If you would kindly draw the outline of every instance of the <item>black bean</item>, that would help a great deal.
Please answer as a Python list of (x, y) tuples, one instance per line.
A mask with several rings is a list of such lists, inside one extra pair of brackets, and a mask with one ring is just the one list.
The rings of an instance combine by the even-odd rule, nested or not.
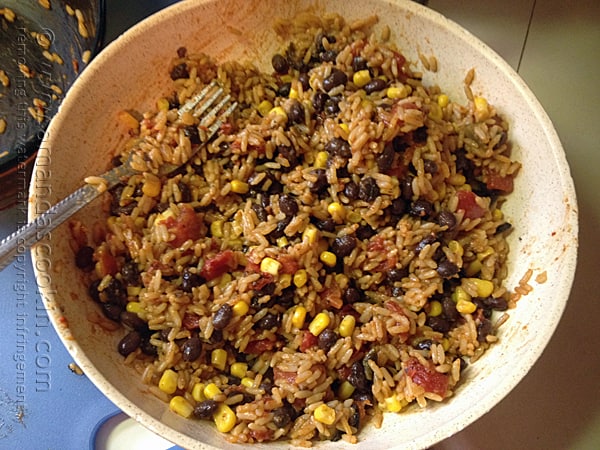
[(410, 214), (416, 217), (423, 218), (427, 218), (432, 214), (433, 210), (433, 205), (429, 201), (422, 199), (418, 199), (411, 204), (409, 211)]
[(75, 258), (75, 263), (78, 268), (87, 271), (91, 271), (94, 267), (94, 249), (89, 246), (82, 246), (77, 252)]
[(437, 173), (438, 169), (437, 163), (433, 161), (429, 160), (424, 160), (424, 169), (425, 173), (433, 174)]
[(446, 226), (448, 230), (453, 230), (456, 225), (456, 219), (455, 215), (451, 212), (447, 210), (443, 210), (438, 214), (437, 218), (437, 222), (441, 227)]
[(385, 89), (387, 85), (386, 81), (380, 78), (374, 78), (366, 84), (363, 88), (367, 94), (370, 94)]
[(262, 330), (270, 330), (280, 325), (281, 319), (279, 315), (271, 313), (267, 313), (266, 315), (262, 317), (259, 321), (256, 322), (256, 326)]
[(344, 290), (344, 291), (342, 296), (343, 300), (346, 304), (352, 304), (361, 301), (362, 297), (361, 293), (359, 289), (354, 287), (349, 287)]
[(401, 192), (401, 197), (405, 200), (409, 201), (412, 199), (414, 192), (412, 186), (412, 185), (414, 178), (412, 175), (407, 176), (401, 180), (400, 184)]
[(329, 96), (328, 95), (320, 91), (315, 93), (312, 100), (313, 109), (314, 108), (317, 113), (321, 112), (324, 110), (327, 100), (329, 100)]
[(272, 195), (274, 194), (278, 194), (282, 192), (283, 192), (283, 184), (271, 175), (270, 174), (268, 179), (269, 179), (270, 183), (267, 189), (267, 192)]
[(292, 219), (292, 216), (286, 216), (284, 219), (279, 221), (276, 226), (275, 230), (271, 231), (268, 235), (269, 240), (274, 240), (278, 239), (283, 236), (284, 236), (285, 232), (285, 228), (288, 226)]
[(443, 316), (453, 323), (460, 319), (460, 314), (456, 308), (456, 304), (451, 297), (447, 296), (442, 299), (442, 306)]
[(352, 61), (352, 68), (354, 72), (357, 72), (362, 70), (366, 70), (368, 67), (366, 58), (365, 58), (361, 56), (355, 56)]
[(281, 294), (275, 298), (275, 303), (282, 306), (286, 307), (290, 307), (294, 304), (294, 300), (295, 290), (293, 286), (291, 286), (283, 290)]
[(320, 33), (315, 37), (315, 42), (316, 48), (318, 52), (322, 52), (326, 50), (324, 45), (324, 41), (325, 41), (329, 44), (335, 43), (337, 41), (336, 40), (335, 36), (331, 35), (326, 35), (322, 33)]
[(415, 252), (418, 253), (423, 250), (425, 246), (433, 244), (437, 239), (436, 235), (434, 233), (430, 233), (430, 234), (425, 236), (421, 241), (419, 241), (415, 247)]
[(291, 83), (289, 82), (284, 82), (277, 90), (277, 96), (286, 98), (289, 97), (289, 94), (291, 90)]
[(408, 268), (391, 268), (393, 269), (388, 270), (386, 274), (388, 280), (392, 282), (396, 282), (400, 281), (408, 275)]
[(333, 330), (325, 329), (319, 334), (318, 339), (318, 347), (326, 352), (328, 352), (331, 347), (335, 344), (338, 338), (337, 334)]
[(434, 317), (428, 317), (427, 324), (435, 331), (442, 333), (446, 333), (451, 330), (451, 325), (449, 321), (445, 318), (440, 316)]
[(500, 138), (496, 145), (495, 144), (494, 149), (497, 149), (507, 143), (508, 137), (507, 133), (504, 131), (502, 131), (501, 134)]
[(316, 169), (311, 172), (317, 178), (313, 181), (309, 182), (309, 190), (313, 193), (320, 194), (327, 190), (329, 184), (327, 178), (326, 173), (324, 169)]
[(147, 323), (136, 314), (125, 310), (120, 313), (120, 320), (122, 324), (131, 329), (143, 332), (143, 331), (147, 331), (148, 328)]
[(424, 339), (417, 341), (414, 347), (419, 350), (430, 350), (431, 346), (434, 342), (430, 339)]
[(300, 73), (298, 77), (298, 80), (302, 87), (304, 91), (308, 91), (310, 88), (309, 79), (309, 75), (305, 72), (301, 73)]
[(218, 344), (222, 342), (223, 340), (223, 334), (222, 330), (215, 329), (208, 340), (209, 344)]
[(320, 53), (319, 56), (320, 60), (324, 62), (335, 62), (337, 56), (337, 52), (332, 49), (330, 49)]
[(324, 108), (323, 109), (326, 115), (331, 116), (335, 116), (340, 110), (339, 106), (340, 98), (338, 97), (329, 97), (331, 98), (327, 98), (324, 104)]
[(299, 124), (304, 123), (305, 119), (305, 112), (304, 107), (298, 100), (291, 102), (288, 113), (288, 118), (291, 123), (295, 123)]
[(319, 230), (329, 232), (334, 232), (335, 230), (335, 221), (331, 218), (320, 220), (316, 220), (315, 225)]
[(191, 272), (189, 268), (185, 268), (182, 273), (182, 277), (181, 288), (184, 292), (191, 293), (194, 287), (197, 287), (203, 284), (205, 281), (202, 276), (196, 273)]
[(349, 375), (347, 380), (351, 384), (359, 391), (367, 391), (369, 388), (369, 383), (366, 376), (363, 364), (361, 361), (355, 361), (351, 366)]
[(101, 297), (104, 301), (114, 303), (123, 306), (127, 303), (127, 292), (125, 287), (121, 281), (113, 277), (105, 288), (101, 293)]
[(200, 357), (202, 350), (202, 342), (198, 336), (193, 336), (186, 340), (182, 345), (181, 352), (182, 350), (182, 359), (187, 362), (191, 362), (196, 360)]
[(452, 262), (446, 259), (439, 262), (436, 270), (439, 275), (443, 278), (449, 278), (457, 274), (461, 270), (458, 266)]
[(175, 80), (183, 78), (188, 78), (189, 76), (189, 72), (186, 63), (181, 63), (173, 67), (173, 68), (170, 73), (171, 80)]
[(268, 295), (272, 295), (275, 291), (276, 287), (276, 283), (274, 282), (270, 282), (264, 283), (264, 280), (258, 280), (262, 286), (257, 290), (256, 291), (258, 295), (263, 296)]
[(368, 224), (360, 224), (355, 233), (356, 237), (361, 240), (365, 240), (370, 238), (376, 234), (376, 231)]
[[(346, 178), (350, 178), (350, 174), (346, 165), (345, 165), (342, 167), (336, 168), (336, 175), (339, 181), (340, 180)], [(329, 161), (331, 160), (329, 160), (327, 162), (329, 167)]]
[(358, 193), (359, 189), (358, 185), (354, 182), (353, 181), (349, 181), (345, 186), (343, 191), (345, 196), (350, 200), (354, 200), (358, 198)]
[(287, 74), (289, 70), (289, 64), (287, 60), (283, 55), (279, 54), (275, 54), (272, 58), (271, 62), (274, 70), (278, 73), (281, 74)]
[(345, 85), (347, 83), (348, 79), (347, 75), (342, 71), (338, 69), (333, 69), (331, 73), (328, 77), (323, 80), (323, 89), (327, 92), (331, 91), (334, 88), (341, 85)]
[(506, 222), (499, 225), (496, 230), (496, 234), (502, 233), (511, 229), (512, 227), (512, 225), (510, 223)]
[(408, 209), (408, 204), (405, 200), (399, 197), (392, 201), (388, 209), (389, 212), (392, 216), (399, 217), (403, 216), (407, 211)]
[(257, 203), (253, 203), (252, 205), (252, 209), (255, 213), (259, 222), (263, 222), (267, 221), (268, 217), (268, 214), (265, 208), (261, 205)]
[(193, 414), (195, 418), (207, 420), (212, 419), (213, 415), (218, 409), (219, 403), (213, 400), (205, 400), (200, 402), (194, 407)]
[(413, 140), (417, 143), (423, 143), (427, 140), (428, 134), (427, 128), (426, 126), (422, 126), (413, 131)]
[(394, 161), (395, 153), (392, 143), (387, 143), (384, 147), (383, 152), (378, 156), (376, 161), (380, 172), (385, 172), (391, 169)]
[(360, 420), (361, 416), (359, 408), (357, 404), (353, 403), (351, 406), (351, 411), (352, 411), (348, 419), (348, 424), (353, 427), (357, 429), (360, 428)]
[(139, 284), (141, 280), (140, 279), (140, 274), (139, 270), (138, 265), (135, 261), (130, 260), (125, 263), (121, 269), (121, 275), (122, 280), (128, 285), (134, 286)]
[(284, 428), (293, 421), (295, 414), (293, 407), (289, 403), (285, 403), (282, 407), (277, 408), (273, 410), (273, 423), (279, 428)]
[(380, 189), (377, 184), (376, 180), (371, 177), (365, 177), (360, 181), (359, 186), (359, 190), (358, 195), (359, 199), (367, 202), (371, 202), (375, 200), (380, 194)]
[(355, 236), (351, 235), (343, 235), (335, 238), (331, 245), (331, 250), (338, 258), (342, 258), (346, 256), (350, 255), (355, 248), (357, 244), (357, 240)]
[(223, 304), (213, 315), (212, 319), (213, 327), (217, 330), (222, 330), (228, 325), (231, 320), (233, 316), (233, 312), (232, 307), (228, 304)]
[(93, 300), (97, 302), (101, 301), (98, 289), (98, 287), (102, 281), (98, 279), (99, 280), (94, 280), (90, 285), (88, 289), (88, 293)]
[(505, 298), (501, 297), (495, 298), (491, 296), (484, 299), (486, 306), (498, 311), (504, 311), (508, 309), (508, 304)]
[(119, 304), (111, 302), (102, 303), (102, 310), (105, 316), (109, 319), (117, 322), (120, 320), (120, 316), (123, 310), (123, 306)]
[(290, 195), (284, 194), (279, 199), (279, 207), (281, 211), (287, 216), (293, 216), (298, 213), (299, 209), (297, 201)]
[(143, 353), (148, 356), (152, 356), (156, 357), (158, 354), (158, 350), (156, 346), (155, 346), (151, 343), (148, 335), (142, 335), (142, 339), (140, 344), (140, 348)]
[(367, 353), (363, 359), (362, 364), (365, 376), (367, 380), (373, 380), (373, 371), (369, 365), (369, 361), (373, 361), (376, 362), (377, 358), (377, 352), (375, 348), (371, 348)]
[(189, 125), (184, 127), (183, 132), (184, 130), (184, 135), (190, 139), (190, 143), (193, 145), (198, 145), (202, 142), (201, 141), (198, 129), (195, 125)]
[(343, 158), (349, 158), (352, 156), (352, 152), (350, 144), (345, 140), (338, 137), (335, 137), (325, 144), (324, 148), (329, 154), (342, 157)]
[(492, 323), (489, 319), (483, 318), (479, 324), (477, 326), (477, 340), (480, 342), (484, 342), (486, 341), (486, 337), (492, 333), (492, 329), (493, 329)]
[(140, 346), (142, 339), (141, 334), (137, 331), (133, 330), (127, 334), (119, 341), (118, 346), (118, 351), (122, 356), (126, 357), (134, 351)]

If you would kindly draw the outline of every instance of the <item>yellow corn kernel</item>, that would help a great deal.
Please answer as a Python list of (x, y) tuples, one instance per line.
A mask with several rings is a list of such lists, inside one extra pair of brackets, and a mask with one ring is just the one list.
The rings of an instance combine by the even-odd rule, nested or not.
[(344, 133), (348, 134), (349, 132), (349, 127), (347, 123), (340, 123), (339, 126), (342, 130)]
[(248, 364), (243, 362), (236, 362), (230, 365), (230, 374), (236, 377), (241, 379), (245, 377), (248, 370)]
[(339, 327), (339, 334), (343, 337), (347, 337), (351, 336), (355, 328), (356, 324), (356, 318), (352, 315), (346, 315), (341, 321)]
[(181, 122), (185, 125), (186, 125), (190, 126), (195, 124), (196, 120), (196, 119), (192, 113), (193, 112), (187, 111), (186, 110), (180, 117)]
[(276, 242), (277, 242), (277, 246), (281, 248), (287, 246), (289, 243), (289, 241), (287, 237), (285, 236), (281, 236), (283, 237), (278, 238)]
[(118, 113), (118, 117), (119, 121), (129, 129), (134, 130), (138, 130), (139, 128), (139, 123), (138, 121), (133, 115), (126, 111), (122, 111)]
[(329, 315), (325, 312), (319, 312), (314, 318), (311, 322), (308, 327), (309, 331), (315, 336), (317, 336), (328, 327), (330, 323), (330, 319)]
[(292, 99), (297, 99), (299, 98), (299, 94), (297, 90), (296, 89), (292, 87), (291, 89), (290, 87), (289, 98)]
[(145, 173), (144, 176), (145, 180), (142, 186), (142, 190), (143, 194), (149, 197), (156, 197), (160, 194), (161, 190), (161, 183), (160, 179), (156, 176), (150, 173)]
[(229, 273), (224, 273), (220, 278), (218, 282), (218, 286), (222, 289), (225, 289), (230, 282), (231, 282), (233, 278), (231, 274)]
[(430, 106), (429, 114), (428, 115), (432, 120), (437, 121), (441, 121), (443, 118), (443, 112), (440, 106), (436, 103), (431, 103)]
[(365, 70), (360, 70), (354, 73), (353, 76), (353, 82), (356, 86), (360, 88), (364, 86), (370, 81), (371, 81), (371, 77), (370, 73), (368, 69), (363, 69)]
[(249, 304), (244, 301), (240, 300), (234, 304), (232, 308), (233, 314), (235, 316), (243, 316), (248, 313), (249, 309)]
[(216, 368), (220, 370), (224, 370), (227, 362), (227, 351), (219, 348), (220, 349), (214, 349), (211, 353), (211, 364)]
[(291, 322), (294, 327), (299, 329), (302, 328), (305, 322), (307, 311), (305, 307), (301, 305), (299, 305), (294, 307), (291, 318)]
[(248, 183), (245, 182), (240, 180), (232, 180), (230, 184), (231, 186), (231, 191), (235, 193), (241, 194), (245, 194), (249, 192), (249, 187)]
[(493, 248), (491, 247), (487, 247), (484, 251), (477, 254), (477, 258), (482, 261), (483, 260), (494, 253), (495, 252)]
[(479, 258), (474, 260), (470, 263), (468, 265), (465, 269), (465, 273), (466, 275), (471, 277), (477, 275), (481, 270), (483, 266), (481, 261)]
[(483, 121), (489, 118), (490, 116), (489, 106), (487, 100), (483, 97), (477, 96), (473, 98), (474, 106), (474, 115), (477, 122)]
[(249, 377), (243, 377), (240, 382), (244, 387), (251, 388), (254, 386), (254, 379)]
[(483, 298), (489, 297), (494, 291), (494, 286), (492, 281), (475, 278), (470, 278), (469, 281), (475, 285), (477, 289), (477, 296)]
[(472, 313), (476, 311), (477, 307), (473, 302), (464, 300), (459, 300), (457, 303), (456, 308), (459, 313), (464, 314), (468, 314)]
[(429, 303), (429, 314), (427, 314), (431, 317), (435, 317), (439, 316), (442, 312), (442, 304), (438, 301), (434, 300)]
[(355, 390), (355, 386), (352, 385), (349, 381), (345, 380), (340, 384), (340, 386), (338, 390), (338, 396), (343, 400), (345, 400), (351, 397)]
[(140, 286), (127, 286), (127, 295), (133, 297), (137, 297), (140, 293), (142, 289), (142, 287)]
[(450, 340), (447, 338), (443, 338), (441, 343), (444, 350), (444, 351), (448, 351), (450, 347)]
[(288, 74), (285, 74), (280, 77), (282, 83), (290, 83), (294, 80), (293, 79), (292, 75)]
[(293, 278), (293, 282), (296, 287), (299, 288), (303, 286), (307, 283), (308, 277), (307, 273), (305, 269), (300, 269), (294, 274)]
[(302, 241), (310, 244), (314, 244), (318, 239), (318, 229), (313, 225), (308, 225), (303, 232), (302, 237)]
[(391, 412), (399, 412), (402, 408), (402, 403), (401, 403), (396, 395), (392, 395), (392, 396), (385, 398), (385, 410)]
[(315, 409), (314, 413), (314, 417), (317, 421), (327, 425), (332, 425), (335, 421), (336, 415), (334, 409), (325, 404), (321, 404)]
[(442, 108), (446, 107), (449, 103), (449, 97), (445, 94), (440, 94), (437, 99), (437, 101), (438, 105)]
[(273, 107), (269, 112), (269, 115), (273, 115), (280, 116), (286, 120), (287, 120), (287, 114), (284, 109), (280, 106), (275, 106), (277, 107)]
[(128, 302), (126, 306), (126, 311), (139, 315), (140, 313), (144, 312), (143, 308), (140, 302)]
[(448, 247), (451, 252), (458, 256), (462, 256), (464, 254), (464, 250), (462, 246), (459, 242), (455, 240), (451, 240), (448, 244)]
[(170, 410), (183, 417), (186, 418), (190, 417), (192, 415), (194, 408), (183, 396), (175, 396), (169, 401), (169, 406)]
[(404, 86), (393, 86), (388, 88), (386, 92), (386, 96), (391, 99), (400, 99), (404, 98), (409, 94)]
[(361, 214), (355, 211), (351, 211), (347, 213), (346, 219), (351, 223), (357, 223), (361, 222), (362, 218)]
[(335, 267), (335, 266), (337, 262), (337, 258), (335, 254), (329, 251), (324, 251), (320, 254), (319, 258), (322, 263), (329, 267)]
[(223, 230), (224, 232), (224, 221), (222, 220), (215, 220), (210, 224), (210, 229), (212, 237), (221, 238), (224, 236)]
[(260, 115), (264, 117), (265, 116), (269, 113), (273, 107), (272, 103), (268, 100), (264, 100), (258, 105), (257, 109)]
[(454, 186), (461, 186), (465, 185), (466, 181), (465, 175), (461, 174), (453, 174), (455, 175), (451, 175), (448, 179), (449, 184), (453, 185)]
[(464, 302), (470, 302), (471, 298), (471, 297), (468, 292), (464, 290), (465, 289), (458, 285), (452, 295), (452, 300), (456, 303), (463, 301)]
[(169, 101), (165, 98), (161, 98), (157, 100), (157, 109), (161, 111), (168, 111), (169, 109)]
[(260, 268), (261, 272), (268, 273), (275, 276), (278, 275), (280, 269), (281, 269), (282, 265), (280, 262), (270, 257), (264, 257), (260, 264)]
[(336, 223), (340, 223), (344, 221), (346, 213), (345, 208), (343, 205), (337, 202), (332, 202), (327, 206), (327, 210)]
[(498, 221), (502, 220), (504, 216), (503, 212), (499, 209), (494, 209), (492, 213), (492, 216), (493, 220)]
[(221, 390), (215, 383), (208, 383), (204, 388), (203, 392), (206, 399), (212, 399), (223, 392)]
[(325, 168), (327, 164), (328, 154), (326, 151), (321, 151), (319, 152), (318, 152), (315, 158), (314, 165), (317, 168)]
[(234, 428), (237, 419), (234, 411), (225, 403), (220, 403), (216, 411), (213, 415), (213, 419), (217, 429), (222, 433), (226, 433), (230, 431)]
[(195, 383), (192, 389), (192, 394), (191, 392), (192, 397), (195, 401), (200, 402), (206, 400), (206, 396), (204, 394), (204, 390), (206, 386), (204, 383)]
[(279, 276), (279, 278), (278, 282), (282, 289), (284, 289), (290, 286), (292, 282), (292, 275), (290, 274), (283, 274)]
[(169, 394), (173, 394), (177, 389), (178, 374), (174, 370), (170, 369), (166, 369), (163, 373), (159, 381), (158, 386), (161, 391)]

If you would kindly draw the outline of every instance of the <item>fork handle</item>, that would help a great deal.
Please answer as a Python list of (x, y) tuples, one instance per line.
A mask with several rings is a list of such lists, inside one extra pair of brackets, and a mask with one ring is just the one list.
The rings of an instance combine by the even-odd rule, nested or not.
[(86, 183), (85, 185), (72, 193), (40, 215), (34, 220), (21, 227), (0, 242), (0, 272), (10, 265), (16, 255), (23, 252), (45, 237), (53, 230), (84, 206), (99, 196), (100, 192), (97, 188)]

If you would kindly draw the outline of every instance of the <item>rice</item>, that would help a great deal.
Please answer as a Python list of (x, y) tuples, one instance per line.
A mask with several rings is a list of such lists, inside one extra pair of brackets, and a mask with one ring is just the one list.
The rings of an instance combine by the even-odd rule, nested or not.
[[(505, 288), (508, 224), (500, 210), (520, 166), (512, 157), (507, 124), (490, 103), (469, 91), (475, 70), (465, 75), (466, 105), (447, 98), (441, 86), (425, 86), (399, 50), (389, 43), (390, 30), (384, 28), (379, 41), (373, 31), (376, 17), (349, 24), (336, 14), (318, 18), (307, 14), (275, 26), (288, 45), (273, 57), (273, 72), (265, 74), (252, 65), (233, 61), (218, 65), (204, 54), (191, 54), (183, 46), (170, 64), (173, 92), (157, 101), (157, 110), (124, 113), (132, 139), (116, 157), (124, 162), (133, 151), (140, 165), (188, 162), (169, 177), (137, 173), (106, 195), (109, 218), (82, 243), (82, 227), (77, 227), (76, 263), (89, 277), (90, 293), (108, 318), (123, 325), (118, 350), (153, 393), (167, 402), (179, 396), (194, 410), (192, 419), (212, 419), (215, 408), (225, 404), (236, 418), (223, 430), (231, 442), (247, 443), (286, 439), (293, 445), (308, 446), (319, 440), (358, 441), (360, 429), (368, 422), (380, 427), (385, 412), (403, 411), (413, 404), (422, 407), (451, 398), (466, 365), (475, 361), (496, 341), (495, 331), (509, 316), (495, 319), (494, 311), (504, 311), (528, 290), (529, 272), (512, 294)], [(175, 110), (215, 78), (241, 106), (212, 142), (198, 150), (196, 120)], [(441, 70), (434, 56), (419, 55), (426, 70)], [(168, 390), (164, 385), (168, 370), (178, 374), (175, 388)]]

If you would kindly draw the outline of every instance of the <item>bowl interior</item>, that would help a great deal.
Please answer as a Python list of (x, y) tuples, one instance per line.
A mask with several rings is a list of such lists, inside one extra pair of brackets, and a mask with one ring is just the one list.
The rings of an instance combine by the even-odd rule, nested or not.
[[(438, 58), (439, 72), (425, 72), (425, 82), (439, 84), (452, 97), (464, 100), (463, 79), (469, 69), (476, 68), (473, 92), (484, 95), (509, 120), (511, 137), (515, 145), (515, 158), (524, 164), (513, 194), (503, 210), (515, 227), (509, 241), (511, 248), (507, 286), (512, 289), (531, 268), (533, 292), (523, 298), (499, 332), (500, 342), (464, 373), (465, 380), (452, 399), (422, 411), (416, 408), (399, 415), (386, 414), (382, 429), (368, 428), (360, 432), (358, 448), (423, 448), (451, 435), (486, 413), (518, 383), (543, 351), (562, 314), (572, 282), (577, 246), (577, 209), (573, 186), (560, 142), (548, 117), (526, 86), (503, 60), (463, 29), (438, 14), (413, 2), (373, 0), (297, 1), (258, 0), (254, 1), (215, 0), (179, 3), (160, 12), (133, 28), (106, 48), (76, 81), (48, 130), (39, 154), (31, 186), (30, 218), (79, 187), (84, 177), (106, 171), (113, 150), (125, 140), (124, 131), (114, 124), (118, 110), (149, 108), (160, 94), (168, 92), (168, 63), (180, 46), (211, 54), (219, 60), (238, 58), (266, 67), (279, 44), (269, 22), (276, 17), (290, 17), (303, 10), (338, 12), (350, 21), (376, 13), (380, 20), (378, 27), (390, 26), (392, 37), (410, 60), (418, 66), (418, 52)], [(208, 423), (184, 420), (168, 411), (167, 405), (148, 393), (138, 376), (122, 365), (115, 348), (119, 337), (90, 322), (99, 313), (76, 274), (67, 225), (61, 227), (32, 251), (37, 279), (52, 321), (68, 350), (97, 387), (125, 412), (164, 437), (187, 448), (205, 447), (237, 448), (218, 435)], [(79, 212), (77, 219), (90, 228), (103, 215), (98, 201)], [(339, 446), (339, 442), (316, 444), (320, 447)], [(257, 447), (283, 448), (285, 444), (261, 445)]]

